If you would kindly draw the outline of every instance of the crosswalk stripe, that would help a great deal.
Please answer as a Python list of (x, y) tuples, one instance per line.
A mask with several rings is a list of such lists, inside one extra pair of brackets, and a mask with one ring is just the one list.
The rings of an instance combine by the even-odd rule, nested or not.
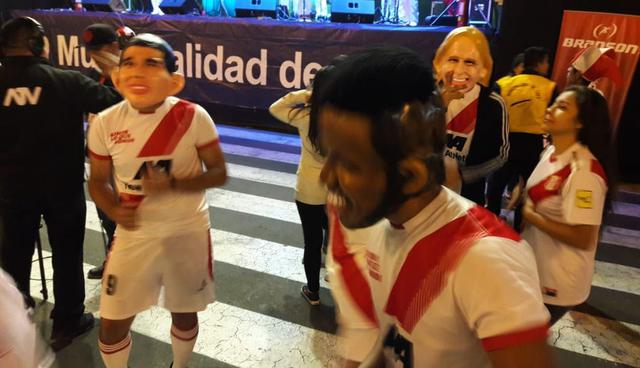
[(293, 223), (299, 224), (300, 220), (295, 203), (247, 194), (217, 188), (212, 190), (207, 190), (207, 202), (213, 207), (226, 209), (259, 216), (272, 218)]
[(291, 188), (295, 188), (296, 179), (296, 175), (272, 170), (263, 169), (242, 165), (230, 163), (227, 163), (227, 168), (229, 176), (231, 177), (254, 181), (258, 183), (264, 183), (282, 186)]
[(221, 143), (222, 149), (224, 153), (229, 153), (242, 156), (253, 157), (274, 161), (292, 164), (298, 164), (300, 157), (298, 154), (275, 151), (252, 147), (230, 144)]
[(226, 136), (231, 137), (248, 139), (253, 140), (257, 140), (300, 147), (300, 138), (296, 135), (283, 133), (271, 132), (260, 130), (240, 128), (226, 125), (217, 124), (216, 127), (220, 136), (223, 138)]
[(592, 285), (619, 291), (631, 294), (640, 295), (640, 269), (633, 267), (626, 266), (605, 262), (596, 261), (594, 275)]
[[(336, 339), (334, 335), (220, 302), (214, 302), (204, 311), (199, 313), (200, 330), (194, 352), (201, 354), (238, 367), (272, 366), (291, 367), (325, 367), (337, 364), (336, 349)], [(132, 326), (133, 331), (169, 344), (171, 340), (169, 332), (171, 320), (170, 315), (165, 309), (154, 307), (149, 310), (138, 314)], [(100, 280), (86, 280), (86, 311), (99, 317)], [(31, 286), (31, 293), (37, 296), (41, 284), (33, 282)], [(49, 275), (53, 273), (50, 262), (45, 262), (45, 272)], [(34, 279), (40, 277), (35, 267), (31, 272)], [(85, 274), (92, 266), (85, 263), (84, 268)], [(43, 251), (43, 257), (51, 256), (50, 252)], [(56, 302), (52, 294), (48, 302)]]
[[(306, 278), (301, 261), (304, 253), (303, 249), (243, 235), (220, 230), (211, 230), (212, 241), (215, 260), (267, 274), (289, 279), (297, 282), (306, 283)], [(86, 225), (87, 229), (97, 232), (101, 232), (99, 219), (93, 203), (87, 201), (87, 216)], [(321, 275), (321, 287), (329, 287), (324, 280), (325, 272), (323, 268)]]
[(612, 209), (614, 213), (634, 217), (640, 217), (640, 204), (635, 204), (627, 203), (616, 201), (612, 201)]
[(549, 342), (559, 348), (635, 367), (640, 367), (640, 326), (597, 317), (574, 311), (570, 311), (552, 327)]
[(640, 230), (635, 230), (623, 228), (612, 226), (604, 226), (601, 232), (601, 236), (600, 240), (608, 243), (638, 249), (640, 249)]

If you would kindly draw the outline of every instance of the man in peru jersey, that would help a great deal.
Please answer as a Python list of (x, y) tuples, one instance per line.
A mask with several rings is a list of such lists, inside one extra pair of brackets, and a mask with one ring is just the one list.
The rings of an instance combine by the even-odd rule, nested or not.
[[(185, 368), (198, 335), (197, 313), (213, 302), (213, 268), (209, 230), (210, 226), (205, 189), (222, 185), (226, 179), (226, 168), (215, 125), (203, 107), (174, 97), (184, 86), (184, 77), (176, 73), (176, 60), (170, 45), (156, 35), (142, 34), (132, 39), (123, 51), (119, 67), (112, 74), (113, 83), (124, 97), (124, 101), (100, 113), (89, 131), (89, 147), (91, 163), (90, 192), (96, 203), (117, 225), (114, 243), (105, 267), (100, 309), (101, 325), (99, 346), (106, 368), (126, 368), (131, 345), (130, 327), (136, 314), (157, 303), (161, 288), (164, 288), (164, 306), (173, 314), (171, 331), (174, 368)], [(111, 186), (112, 173), (116, 188)]]
[[(496, 93), (490, 91), (488, 87), (493, 63), (486, 38), (482, 32), (473, 27), (461, 27), (455, 29), (448, 34), (436, 52), (433, 63), (446, 113), (446, 121), (447, 137), (445, 151), (445, 160), (450, 164), (458, 166), (461, 180), (461, 195), (481, 205), (485, 205), (485, 188), (486, 178), (506, 162), (509, 150), (507, 113), (503, 99)], [(452, 182), (447, 171), (447, 187), (459, 186)]]
[[(552, 367), (549, 348), (546, 343), (549, 315), (542, 302), (535, 260), (531, 249), (515, 232), (486, 210), (443, 187), (445, 134), (444, 117), (432, 103), (386, 104), (389, 95), (404, 92), (387, 78), (398, 78), (393, 72), (412, 52), (398, 49), (375, 49), (350, 56), (338, 69), (324, 91), (319, 103), (320, 139), (327, 158), (321, 177), (330, 191), (329, 201), (343, 226), (352, 230), (371, 226), (365, 238), (367, 272), (364, 279), (344, 275), (342, 287), (361, 290), (351, 294), (354, 308), (341, 308), (339, 323), (348, 326), (353, 319), (364, 323), (354, 327), (358, 334), (344, 334), (351, 344), (366, 344), (371, 351), (362, 366), (376, 366), (384, 361), (392, 366), (414, 367)], [(332, 253), (342, 246), (334, 234)], [(433, 80), (422, 87), (431, 93), (434, 87)], [(371, 334), (376, 334), (378, 343), (371, 344)], [(348, 252), (341, 252), (337, 258), (348, 257)], [(353, 309), (358, 313), (355, 317), (348, 315)], [(340, 262), (342, 269), (349, 262)]]

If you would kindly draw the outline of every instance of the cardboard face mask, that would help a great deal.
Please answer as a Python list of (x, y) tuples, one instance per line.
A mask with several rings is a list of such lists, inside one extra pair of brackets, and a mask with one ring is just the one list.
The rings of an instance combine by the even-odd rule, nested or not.
[(483, 34), (473, 27), (461, 27), (451, 32), (445, 39), (437, 51), (434, 60), (433, 66), (436, 73), (436, 77), (438, 81), (442, 81), (446, 87), (456, 87), (461, 88), (461, 92), (465, 93), (471, 90), (475, 85), (479, 83), (487, 86), (492, 66), (492, 59), (489, 53), (488, 44)]
[(142, 46), (131, 46), (124, 50), (119, 67), (112, 72), (112, 80), (117, 89), (133, 107), (141, 112), (152, 112), (163, 103), (167, 97), (178, 94), (184, 87), (184, 77), (178, 73), (170, 73), (165, 64), (163, 52), (155, 48)]

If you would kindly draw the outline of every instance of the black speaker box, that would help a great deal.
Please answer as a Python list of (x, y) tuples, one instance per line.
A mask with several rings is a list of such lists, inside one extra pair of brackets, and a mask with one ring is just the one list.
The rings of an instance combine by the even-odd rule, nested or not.
[(236, 17), (265, 17), (276, 18), (276, 14), (277, 0), (236, 0), (235, 8), (236, 12)]
[(127, 10), (122, 0), (83, 0), (82, 3), (83, 8), (89, 11), (116, 12), (123, 12)]
[(331, 11), (331, 22), (346, 23), (373, 23), (375, 15), (375, 4), (374, 0), (333, 0)]
[(429, 16), (424, 19), (424, 25), (429, 26), (445, 26), (456, 27), (457, 25), (458, 17), (456, 16), (444, 15), (437, 20), (433, 25), (432, 22), (438, 17), (435, 15), (431, 15), (433, 16)]
[(202, 13), (202, 7), (199, 1), (195, 0), (162, 0), (159, 6), (163, 13), (168, 14), (198, 14), (198, 15)]

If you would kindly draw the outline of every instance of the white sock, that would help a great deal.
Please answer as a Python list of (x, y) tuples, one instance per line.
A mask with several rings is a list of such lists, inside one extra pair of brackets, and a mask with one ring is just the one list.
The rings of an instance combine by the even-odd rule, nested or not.
[(101, 341), (99, 341), (99, 347), (102, 358), (106, 368), (127, 368), (128, 359), (131, 349), (131, 337), (130, 332), (123, 340), (115, 344), (111, 345), (105, 344)]
[(173, 368), (186, 368), (196, 342), (198, 333), (198, 324), (193, 329), (186, 331), (181, 330), (172, 324), (171, 330), (171, 334), (173, 357)]

